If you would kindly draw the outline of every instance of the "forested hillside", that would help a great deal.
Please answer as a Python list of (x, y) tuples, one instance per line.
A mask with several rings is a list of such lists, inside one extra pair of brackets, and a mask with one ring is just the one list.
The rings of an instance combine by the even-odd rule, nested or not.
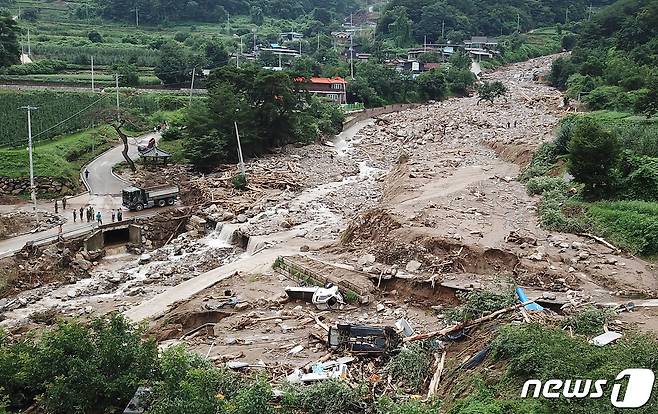
[(592, 5), (592, 9), (612, 2), (608, 0), (548, 0), (544, 1), (530, 0), (513, 0), (506, 2), (491, 0), (392, 0), (387, 6), (378, 26), (379, 33), (383, 35), (408, 30), (416, 41), (423, 41), (425, 36), (434, 41), (440, 40), (443, 31), (445, 39), (458, 42), (472, 35), (481, 35), (494, 36), (514, 33), (519, 28), (522, 33), (534, 28), (579, 20), (587, 17)]
[(327, 22), (335, 15), (342, 15), (356, 9), (356, 0), (263, 0), (201, 0), (190, 2), (171, 0), (96, 0), (96, 6), (99, 14), (106, 19), (131, 21), (135, 19), (135, 8), (139, 9), (140, 19), (147, 23), (161, 23), (169, 21), (225, 21), (231, 15), (250, 15), (257, 22), (265, 16), (288, 19), (293, 19), (314, 12), (318, 20)]
[(629, 110), (650, 115), (658, 111), (658, 0), (622, 0), (601, 11), (589, 22), (585, 22), (580, 29), (578, 39), (571, 57), (558, 60), (553, 66), (551, 81), (555, 86), (567, 90), (570, 97), (581, 98), (592, 109)]

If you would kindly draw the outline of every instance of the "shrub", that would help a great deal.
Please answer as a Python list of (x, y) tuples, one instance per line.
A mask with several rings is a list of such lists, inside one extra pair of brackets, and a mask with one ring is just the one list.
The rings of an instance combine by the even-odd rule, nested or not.
[(547, 191), (551, 191), (556, 190), (561, 191), (565, 191), (569, 184), (560, 177), (540, 176), (538, 177), (534, 177), (528, 180), (526, 187), (529, 194), (534, 195), (540, 195)]
[(420, 342), (412, 343), (403, 348), (395, 355), (391, 359), (387, 365), (387, 369), (393, 379), (399, 383), (410, 392), (417, 393), (421, 391), (430, 373), (433, 359), (432, 354), (435, 347), (431, 341)]
[(308, 386), (291, 387), (285, 391), (281, 404), (284, 408), (294, 412), (302, 412), (308, 414), (319, 414), (332, 413), (337, 414), (361, 412), (365, 407), (363, 402), (363, 398), (366, 390), (362, 387), (358, 387), (353, 389), (343, 381), (333, 380), (329, 380)]
[(603, 333), (603, 326), (614, 317), (614, 312), (608, 309), (598, 309), (592, 306), (591, 306), (568, 318), (563, 327), (568, 327), (572, 328), (573, 332), (577, 334), (588, 335), (593, 335)]
[(183, 134), (181, 128), (177, 127), (170, 127), (162, 133), (162, 140), (165, 141), (172, 141), (177, 140), (182, 138)]
[(270, 384), (265, 380), (261, 378), (242, 388), (231, 402), (228, 412), (232, 414), (275, 414), (274, 408), (270, 403), (273, 396)]
[(539, 176), (542, 176), (547, 173), (556, 161), (557, 156), (556, 145), (553, 143), (543, 143), (533, 155), (533, 157), (530, 163), (521, 174), (519, 178), (520, 182), (526, 182), (531, 178)]
[(435, 414), (439, 412), (440, 404), (439, 400), (426, 402), (416, 401), (404, 401), (397, 403), (393, 401), (390, 397), (384, 396), (377, 401), (376, 414)]
[(236, 396), (243, 381), (239, 375), (229, 371), (216, 368), (208, 361), (195, 354), (188, 352), (181, 346), (177, 346), (165, 350), (160, 359), (160, 379), (154, 384), (150, 399), (152, 403), (148, 410), (148, 414), (168, 414), (172, 413), (185, 414), (214, 414), (220, 412), (224, 412), (226, 401)]
[[(568, 215), (564, 212), (571, 203), (562, 190), (550, 190), (543, 193), (538, 209), (540, 225), (545, 229), (563, 232), (570, 232), (575, 233), (585, 231), (587, 227), (583, 223), (581, 215)], [(574, 210), (578, 210), (576, 207)]]
[(248, 182), (247, 178), (245, 174), (239, 173), (232, 178), (231, 182), (234, 188), (241, 191), (245, 190), (247, 188)]
[(619, 167), (621, 175), (620, 196), (624, 198), (639, 200), (651, 201), (658, 200), (658, 157), (640, 156), (635, 155), (629, 151), (625, 151), (620, 160)]
[(622, 110), (627, 108), (628, 103), (623, 101), (625, 94), (623, 87), (613, 86), (599, 86), (593, 90), (587, 95), (585, 96), (584, 101), (590, 110), (598, 110), (607, 109), (611, 110), (620, 109)]
[(125, 406), (139, 385), (154, 378), (157, 365), (157, 347), (154, 341), (141, 339), (142, 332), (118, 314), (108, 318), (95, 320), (89, 327), (77, 322), (62, 322), (50, 331), (46, 331), (41, 338), (11, 345), (3, 343), (0, 349), (0, 365), (2, 369), (0, 385), (9, 395), (13, 407), (20, 408), (30, 406), (35, 398), (50, 413), (64, 413), (102, 411)]
[(513, 305), (517, 301), (513, 292), (502, 293), (486, 290), (477, 290), (475, 291), (463, 293), (458, 295), (462, 304), (456, 308), (447, 313), (447, 316), (454, 321), (466, 321), (478, 318), (502, 308)]

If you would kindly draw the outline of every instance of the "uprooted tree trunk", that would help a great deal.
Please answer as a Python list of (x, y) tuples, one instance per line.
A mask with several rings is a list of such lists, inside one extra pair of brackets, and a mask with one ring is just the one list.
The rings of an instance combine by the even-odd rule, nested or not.
[(133, 172), (135, 172), (136, 168), (135, 164), (128, 154), (129, 148), (127, 135), (121, 130), (125, 123), (124, 119), (118, 123), (113, 123), (111, 124), (121, 139), (124, 146), (122, 152), (123, 157), (126, 161)]

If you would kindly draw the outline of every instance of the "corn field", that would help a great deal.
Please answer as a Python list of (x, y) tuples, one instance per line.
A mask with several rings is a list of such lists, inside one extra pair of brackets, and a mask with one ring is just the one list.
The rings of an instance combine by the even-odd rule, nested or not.
[[(116, 103), (114, 95), (109, 93), (105, 95), (81, 92), (57, 92), (45, 90), (28, 92), (6, 91), (0, 91), (0, 111), (3, 115), (0, 125), (0, 146), (21, 146), (27, 144), (27, 118), (26, 111), (20, 108), (29, 105), (39, 109), (32, 111), (32, 132), (35, 142), (44, 141), (59, 135), (89, 128), (93, 125), (95, 113), (104, 108), (114, 107)], [(147, 116), (161, 109), (177, 109), (169, 106), (183, 107), (187, 101), (183, 98), (157, 94), (143, 94), (131, 96), (121, 96), (121, 106), (143, 116)]]

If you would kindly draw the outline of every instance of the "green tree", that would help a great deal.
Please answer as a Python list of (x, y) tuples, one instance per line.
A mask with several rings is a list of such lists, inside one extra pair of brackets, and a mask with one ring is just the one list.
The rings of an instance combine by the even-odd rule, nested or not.
[(569, 171), (577, 181), (584, 184), (586, 194), (597, 197), (603, 197), (611, 195), (614, 190), (614, 170), (620, 149), (616, 136), (609, 131), (605, 130), (593, 120), (587, 119), (576, 123), (569, 146)]
[(551, 85), (560, 89), (565, 89), (568, 81), (569, 77), (577, 71), (576, 67), (569, 58), (557, 58), (552, 64), (550, 73), (548, 77), (549, 82)]
[(93, 43), (103, 43), (103, 38), (101, 34), (99, 32), (95, 31), (92, 31), (88, 33), (88, 39)]
[(255, 6), (251, 8), (250, 13), (251, 21), (258, 26), (260, 26), (264, 23), (264, 19), (262, 7)]
[(447, 93), (447, 83), (444, 71), (437, 69), (433, 69), (433, 70), (425, 72), (418, 76), (416, 82), (420, 94), (423, 98), (437, 100), (443, 99)]
[(229, 54), (223, 44), (216, 40), (211, 40), (206, 43), (205, 48), (205, 55), (206, 61), (209, 66), (214, 69), (219, 67), (224, 66), (229, 63)]
[(564, 50), (572, 50), (576, 43), (576, 36), (573, 34), (567, 34), (562, 37), (561, 41), (561, 45)]
[(183, 141), (183, 149), (185, 156), (196, 169), (200, 171), (206, 172), (210, 171), (227, 158), (227, 153), (226, 151), (227, 143), (230, 138), (223, 132), (213, 129), (202, 135), (191, 135)]
[(160, 55), (159, 60), (154, 70), (155, 75), (165, 84), (176, 84), (186, 82), (191, 80), (191, 73), (195, 63), (190, 54), (184, 47), (173, 42), (169, 42), (161, 47), (159, 51)]
[(648, 83), (648, 89), (645, 94), (638, 99), (635, 104), (635, 112), (644, 114), (648, 119), (657, 113), (658, 113), (658, 76), (654, 76)]
[(19, 63), (20, 49), (17, 37), (19, 30), (15, 21), (8, 15), (0, 15), (0, 67), (4, 67), (13, 65)]
[(412, 43), (411, 32), (411, 23), (406, 11), (406, 9), (402, 8), (398, 10), (397, 17), (394, 22), (390, 24), (391, 31), (394, 37), (395, 42), (398, 47), (404, 47), (408, 46)]
[(291, 73), (294, 77), (301, 77), (308, 78), (320, 75), (322, 69), (320, 64), (312, 58), (308, 56), (303, 56), (294, 60), (290, 69)]
[(503, 97), (507, 94), (508, 91), (506, 87), (502, 82), (498, 81), (492, 82), (483, 82), (482, 84), (478, 85), (477, 90), (479, 97), (477, 104), (479, 105), (479, 103), (486, 100), (493, 104), (496, 98)]
[(133, 64), (117, 64), (112, 67), (113, 71), (119, 75), (119, 85), (121, 86), (132, 87), (139, 86), (140, 82), (137, 67)]
[(449, 59), (449, 63), (451, 67), (460, 70), (470, 70), (472, 63), (471, 59), (468, 54), (461, 51), (458, 51), (452, 55)]

